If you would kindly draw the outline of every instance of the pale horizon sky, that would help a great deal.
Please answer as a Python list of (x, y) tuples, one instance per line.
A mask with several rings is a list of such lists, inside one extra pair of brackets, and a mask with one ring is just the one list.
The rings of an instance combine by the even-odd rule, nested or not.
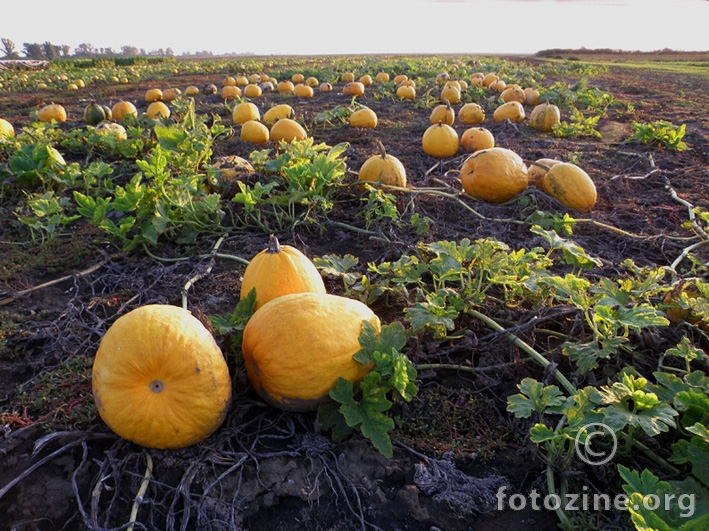
[(149, 52), (170, 48), (175, 55), (205, 51), (218, 55), (230, 53), (253, 53), (259, 55), (313, 55), (336, 54), (439, 54), (532, 53), (549, 48), (607, 48), (634, 51), (664, 50), (709, 51), (709, 0), (316, 0), (213, 3), (196, 2), (163, 4), (124, 0), (105, 9), (100, 2), (84, 0), (36, 0), (31, 3), (33, 13), (27, 15), (27, 4), (5, 0), (0, 16), (0, 37), (12, 40), (20, 53), (25, 43), (49, 43), (69, 46), (72, 51), (83, 43), (120, 52), (122, 46), (132, 46)]

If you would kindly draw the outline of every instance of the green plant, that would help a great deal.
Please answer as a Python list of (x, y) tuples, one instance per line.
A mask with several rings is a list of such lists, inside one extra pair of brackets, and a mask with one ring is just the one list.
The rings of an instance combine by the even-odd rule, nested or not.
[(373, 364), (373, 368), (356, 386), (340, 377), (328, 394), (334, 401), (321, 404), (318, 410), (318, 418), (324, 429), (332, 430), (333, 440), (342, 440), (355, 430), (360, 431), (385, 457), (393, 457), (393, 448), (389, 433), (395, 426), (393, 418), (386, 414), (393, 404), (389, 396), (394, 400), (411, 401), (418, 391), (415, 381), (418, 372), (405, 354), (401, 352), (406, 343), (406, 336), (403, 325), (397, 322), (382, 327), (379, 335), (371, 324), (364, 321), (359, 341), (362, 348), (354, 355), (354, 359), (365, 365)]
[(687, 149), (686, 143), (682, 140), (685, 134), (685, 124), (678, 126), (663, 120), (658, 120), (647, 124), (633, 122), (632, 126), (634, 133), (626, 142), (637, 142), (645, 144), (656, 145), (678, 151), (683, 151)]

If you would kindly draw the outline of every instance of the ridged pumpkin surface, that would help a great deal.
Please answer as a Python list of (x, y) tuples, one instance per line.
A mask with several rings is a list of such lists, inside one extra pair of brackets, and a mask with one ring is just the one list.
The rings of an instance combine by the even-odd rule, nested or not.
[(188, 311), (176, 306), (155, 304), (139, 307), (116, 320), (103, 337), (95, 357), (92, 372), (92, 385), (95, 402), (101, 417), (114, 432), (125, 439), (146, 447), (162, 449), (186, 447), (198, 443), (213, 433), (224, 420), (231, 396), (231, 381), (225, 360), (211, 333)]
[(597, 197), (597, 192), (594, 182), (582, 168), (570, 163), (559, 163), (552, 166), (542, 179), (542, 190), (553, 197), (566, 206), (580, 212), (589, 212), (595, 204)]
[(322, 277), (313, 263), (308, 257), (296, 248), (288, 245), (280, 245), (276, 237), (271, 235), (268, 247), (252, 258), (244, 272), (240, 294), (240, 298), (245, 298), (254, 287), (256, 291), (256, 310), (273, 299), (284, 295), (303, 292), (310, 292), (325, 293), (326, 289)]
[(399, 159), (386, 153), (383, 145), (380, 145), (380, 154), (368, 158), (363, 164), (360, 169), (358, 178), (360, 181), (373, 182), (377, 182), (393, 186), (406, 187), (407, 181), (406, 172), (405, 168)]
[(529, 125), (531, 128), (545, 132), (551, 132), (554, 125), (560, 123), (560, 110), (556, 105), (546, 102), (535, 106), (529, 118)]
[(528, 179), (527, 168), (519, 155), (509, 149), (497, 147), (477, 151), (465, 160), (461, 168), (460, 177), (464, 190), (472, 197), (492, 203), (502, 203), (511, 199), (525, 189), (528, 185)]
[(456, 131), (454, 128), (441, 122), (430, 126), (425, 131), (422, 137), (422, 148), (424, 152), (431, 156), (438, 158), (445, 158), (453, 156), (457, 153), (460, 144), (460, 140)]
[(364, 304), (356, 300), (331, 294), (315, 293), (300, 293), (279, 297), (267, 303), (253, 314), (243, 331), (242, 348), (248, 378), (254, 388), (265, 402), (282, 409), (292, 411), (313, 411), (325, 399), (338, 378), (343, 378), (356, 385), (372, 368), (354, 360), (353, 355), (361, 349), (358, 338), (362, 330), (362, 321), (368, 321), (380, 331), (380, 319)]

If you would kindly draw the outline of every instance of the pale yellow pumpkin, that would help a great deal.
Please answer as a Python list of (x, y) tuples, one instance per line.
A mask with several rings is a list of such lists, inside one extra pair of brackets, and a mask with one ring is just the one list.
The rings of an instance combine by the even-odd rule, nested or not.
[(461, 123), (468, 125), (475, 125), (483, 122), (485, 118), (485, 111), (479, 104), (472, 102), (463, 105), (458, 113), (458, 118)]
[(377, 113), (368, 107), (362, 107), (351, 114), (349, 118), (349, 123), (350, 127), (371, 128), (376, 128), (378, 121)]
[(99, 415), (114, 432), (123, 438), (145, 447), (161, 449), (185, 448), (208, 438), (223, 423), (230, 401), (232, 384), (227, 365), (220, 349), (209, 330), (187, 310), (176, 306), (154, 304), (140, 307), (118, 318), (107, 331), (102, 339), (94, 360), (92, 371), (92, 390)]
[(277, 120), (285, 118), (291, 118), (291, 119), (295, 117), (295, 111), (290, 105), (286, 104), (279, 104), (270, 108), (264, 113), (263, 118), (263, 122), (268, 125), (274, 124)]
[(406, 187), (407, 181), (406, 172), (405, 168), (399, 159), (387, 153), (382, 143), (379, 141), (380, 152), (379, 154), (368, 158), (362, 165), (359, 171), (358, 180), (365, 182), (376, 182), (392, 186), (402, 187)]
[(161, 101), (163, 98), (163, 91), (158, 88), (151, 88), (146, 91), (144, 98), (146, 100), (144, 101), (149, 103), (157, 101)]
[(360, 350), (359, 337), (363, 328), (363, 321), (368, 321), (378, 333), (381, 327), (379, 319), (372, 310), (360, 301), (326, 293), (296, 293), (275, 298), (256, 311), (246, 325), (242, 336), (242, 350), (248, 379), (255, 390), (263, 400), (275, 407), (289, 411), (315, 411), (323, 401), (328, 400), (328, 393), (339, 377), (356, 385), (372, 368), (353, 359), (354, 354)]
[(310, 98), (314, 96), (314, 91), (311, 86), (304, 83), (300, 83), (295, 85), (293, 93), (296, 97), (303, 98)]
[(0, 117), (0, 140), (6, 140), (14, 137), (15, 135), (14, 128), (12, 124), (8, 121)]
[(424, 133), (422, 137), (422, 148), (425, 153), (437, 158), (445, 158), (450, 157), (456, 154), (459, 148), (459, 144), (460, 140), (456, 131), (451, 126), (438, 122), (440, 123), (429, 126)]
[(288, 118), (283, 118), (276, 121), (271, 128), (270, 132), (271, 140), (278, 142), (282, 140), (286, 142), (291, 142), (295, 140), (303, 140), (307, 138), (307, 133), (303, 127), (296, 121)]
[(545, 132), (552, 132), (554, 125), (561, 123), (560, 110), (556, 105), (546, 102), (534, 107), (529, 118), (529, 126), (534, 129)]
[(241, 102), (235, 106), (232, 112), (232, 120), (234, 124), (243, 124), (251, 120), (260, 120), (260, 112), (257, 106), (251, 102)]
[(516, 101), (511, 101), (503, 104), (497, 107), (493, 114), (493, 121), (503, 121), (507, 119), (515, 123), (519, 123), (525, 120), (525, 112), (522, 104)]
[(44, 122), (46, 123), (54, 121), (59, 122), (64, 122), (67, 120), (67, 116), (66, 109), (62, 105), (53, 103), (43, 106), (37, 113), (37, 117), (40, 122)]
[(439, 122), (452, 126), (455, 121), (455, 109), (451, 106), (451, 102), (446, 99), (445, 104), (439, 105), (433, 108), (429, 117), (429, 122), (432, 124), (436, 124)]
[(255, 120), (248, 120), (242, 124), (240, 132), (240, 140), (259, 145), (267, 143), (270, 139), (270, 131), (265, 125)]
[(164, 102), (160, 101), (153, 101), (148, 107), (146, 111), (147, 116), (152, 119), (167, 118), (170, 116), (171, 112), (168, 106)]
[(542, 179), (549, 169), (554, 165), (563, 161), (549, 158), (541, 158), (532, 163), (528, 163), (528, 169), (529, 185), (534, 186), (541, 189), (541, 185)]

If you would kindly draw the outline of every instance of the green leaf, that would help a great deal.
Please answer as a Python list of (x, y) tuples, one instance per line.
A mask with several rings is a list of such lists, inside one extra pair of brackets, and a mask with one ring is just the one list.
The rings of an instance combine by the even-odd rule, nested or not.
[(374, 353), (378, 352), (386, 356), (391, 354), (392, 350), (399, 351), (406, 345), (407, 338), (404, 326), (401, 322), (395, 321), (387, 325), (383, 325), (378, 334), (374, 325), (367, 321), (363, 321), (363, 327), (359, 337), (359, 342), (362, 348), (354, 355), (354, 359), (366, 365), (370, 363), (374, 362)]
[(536, 444), (540, 444), (544, 442), (550, 441), (556, 438), (557, 434), (552, 429), (541, 423), (537, 423), (531, 428), (530, 433), (530, 440)]
[(518, 418), (528, 418), (534, 412), (541, 416), (546, 408), (560, 406), (566, 401), (558, 387), (552, 385), (544, 387), (542, 383), (530, 378), (524, 378), (518, 386), (521, 392), (520, 394), (512, 395), (508, 397), (507, 411), (514, 413)]

